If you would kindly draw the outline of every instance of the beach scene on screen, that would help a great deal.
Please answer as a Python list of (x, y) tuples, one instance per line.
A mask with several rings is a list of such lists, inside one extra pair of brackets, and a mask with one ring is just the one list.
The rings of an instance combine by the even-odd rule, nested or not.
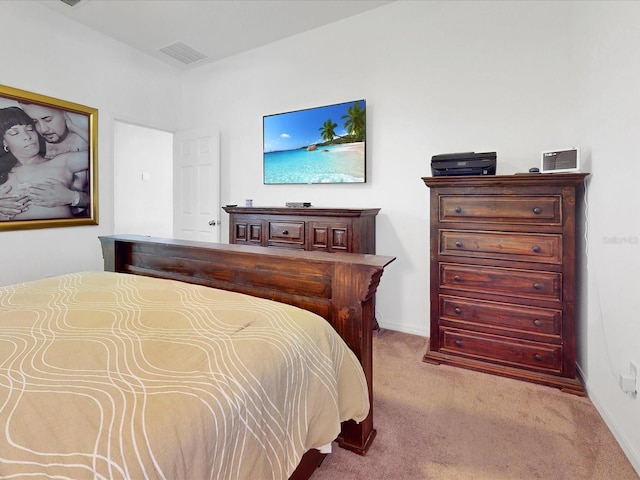
[(362, 183), (366, 181), (365, 139), (366, 109), (364, 99), (319, 107), (265, 116), (263, 121), (264, 141), (264, 184)]

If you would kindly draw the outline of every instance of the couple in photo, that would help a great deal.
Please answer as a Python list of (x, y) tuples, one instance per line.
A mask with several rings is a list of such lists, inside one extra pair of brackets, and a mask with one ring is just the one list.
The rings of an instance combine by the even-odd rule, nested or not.
[(60, 219), (87, 216), (89, 173), (89, 129), (77, 126), (69, 112), (38, 104), (20, 103), (19, 106), (0, 108), (0, 130), (3, 144), (0, 153), (0, 221), (47, 219)]

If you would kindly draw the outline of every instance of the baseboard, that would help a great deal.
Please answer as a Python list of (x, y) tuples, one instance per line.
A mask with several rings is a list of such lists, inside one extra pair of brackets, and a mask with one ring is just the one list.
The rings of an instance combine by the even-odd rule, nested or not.
[(423, 329), (421, 328), (416, 329), (414, 328), (408, 328), (402, 324), (397, 324), (385, 321), (381, 321), (381, 319), (377, 318), (380, 328), (386, 329), (419, 336), (428, 337), (430, 332), (428, 326)]

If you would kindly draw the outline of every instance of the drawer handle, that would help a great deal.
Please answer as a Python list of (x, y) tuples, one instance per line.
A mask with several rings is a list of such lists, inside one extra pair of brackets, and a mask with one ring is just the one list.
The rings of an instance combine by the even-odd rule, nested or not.
[(462, 347), (462, 340), (458, 340), (460, 339), (454, 341), (454, 345), (457, 347)]
[(534, 207), (533, 209), (533, 213), (536, 214), (540, 214), (542, 213), (542, 209), (539, 207)]
[(457, 208), (456, 206), (454, 210), (455, 212), (456, 213), (461, 213), (462, 210), (461, 207), (457, 206)]
[(535, 319), (533, 322), (533, 323), (536, 327), (540, 327), (542, 326), (542, 322), (538, 319)]
[(456, 240), (455, 245), (457, 248), (461, 248), (462, 247), (462, 243), (461, 241), (457, 241)]
[(538, 283), (535, 283), (533, 286), (534, 289), (537, 290), (541, 290), (543, 289), (543, 285)]
[(463, 312), (462, 311), (459, 307), (455, 307), (454, 312), (459, 315)]
[(539, 362), (541, 362), (543, 359), (541, 355), (539, 354), (535, 354), (534, 357), (535, 360)]
[(282, 235), (288, 235), (289, 231), (288, 233), (288, 230), (283, 230), (282, 233)]
[(533, 252), (538, 253), (542, 252), (541, 251), (541, 247), (536, 245), (532, 248)]
[(455, 281), (457, 282), (461, 281), (461, 277), (459, 275), (455, 275), (454, 278)]

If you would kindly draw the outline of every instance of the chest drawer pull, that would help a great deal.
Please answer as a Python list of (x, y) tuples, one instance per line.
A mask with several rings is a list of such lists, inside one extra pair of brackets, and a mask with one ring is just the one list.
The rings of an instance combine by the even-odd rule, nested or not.
[(457, 282), (461, 281), (461, 277), (459, 275), (455, 275), (454, 278), (455, 281)]
[(457, 241), (456, 240), (455, 245), (457, 248), (461, 248), (462, 247), (462, 243), (461, 241)]
[(459, 315), (463, 312), (462, 311), (459, 307), (455, 307), (454, 312)]
[(454, 345), (457, 347), (462, 347), (462, 340), (458, 340), (460, 339), (454, 341)]
[(461, 213), (462, 210), (461, 207), (457, 206), (457, 208), (456, 206), (454, 210), (455, 212), (456, 213)]
[(535, 283), (533, 286), (534, 289), (537, 290), (541, 290), (543, 289), (543, 285), (538, 283)]
[(534, 357), (534, 359), (538, 362), (542, 361), (543, 359), (541, 355), (539, 354), (535, 354)]
[(289, 231), (288, 233), (288, 230), (283, 230), (282, 233), (282, 235), (288, 235)]
[(541, 320), (537, 319), (536, 318), (533, 322), (533, 324), (537, 327), (541, 327), (543, 324)]
[(533, 209), (533, 213), (537, 215), (538, 215), (542, 213), (542, 209), (539, 207), (534, 207)]
[(536, 245), (531, 249), (536, 253), (540, 253), (541, 251), (541, 250), (540, 246)]

